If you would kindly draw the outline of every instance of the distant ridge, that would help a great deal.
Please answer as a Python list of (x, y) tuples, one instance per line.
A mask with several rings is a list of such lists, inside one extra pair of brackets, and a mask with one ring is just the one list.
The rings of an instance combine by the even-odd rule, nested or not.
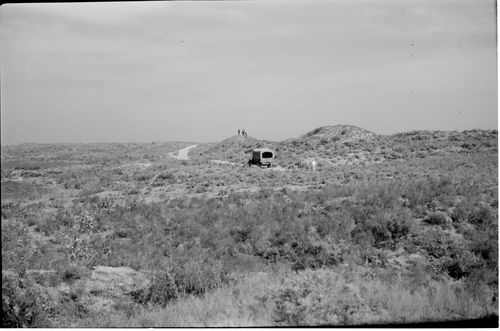
[(325, 126), (317, 128), (303, 135), (295, 140), (322, 140), (326, 139), (329, 140), (333, 140), (341, 142), (349, 141), (368, 140), (373, 140), (377, 135), (374, 133), (364, 129), (358, 127), (353, 125), (335, 125), (331, 126)]
[(490, 152), (497, 152), (497, 130), (470, 130), (461, 132), (453, 131), (415, 131), (398, 133), (390, 135), (380, 135), (353, 125), (340, 124), (318, 127), (298, 137), (277, 142), (262, 140), (249, 136), (233, 135), (217, 143), (200, 145), (190, 152), (190, 156), (200, 161), (215, 160), (227, 161), (235, 163), (244, 164), (248, 161), (252, 149), (260, 147), (268, 147), (274, 149), (277, 157), (276, 162), (283, 167), (293, 167), (300, 166), (307, 158), (315, 158), (320, 167), (327, 167), (343, 165), (353, 165), (363, 163), (380, 163), (386, 160), (420, 158), (428, 156), (447, 155), (451, 153)]

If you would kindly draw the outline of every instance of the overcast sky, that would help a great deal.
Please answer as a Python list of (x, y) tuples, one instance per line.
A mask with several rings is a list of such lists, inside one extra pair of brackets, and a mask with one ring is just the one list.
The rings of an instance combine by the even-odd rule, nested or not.
[(36, 4), (8, 4), (0, 7), (1, 87), (1, 144), (29, 142), (110, 142), (179, 141), (216, 142), (235, 134), (238, 128), (245, 128), (251, 136), (262, 139), (280, 140), (301, 135), (317, 127), (338, 124), (351, 124), (382, 134), (414, 130), (456, 130), (497, 128), (496, 4), (494, 0), (369, 0), (289, 1), (268, 0), (264, 1), (208, 1)]

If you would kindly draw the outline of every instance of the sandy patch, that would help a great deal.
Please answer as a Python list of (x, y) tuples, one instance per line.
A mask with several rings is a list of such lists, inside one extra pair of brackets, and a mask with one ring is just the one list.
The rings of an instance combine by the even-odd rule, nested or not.
[(199, 145), (192, 145), (188, 146), (175, 152), (168, 153), (167, 155), (173, 158), (180, 160), (188, 160), (189, 158), (189, 156), (188, 155), (190, 150), (197, 147)]

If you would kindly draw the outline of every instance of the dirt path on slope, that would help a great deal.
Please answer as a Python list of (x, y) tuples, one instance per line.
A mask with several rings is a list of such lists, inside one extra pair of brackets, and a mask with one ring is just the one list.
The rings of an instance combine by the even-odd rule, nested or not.
[(168, 153), (169, 156), (179, 160), (187, 160), (189, 159), (188, 154), (190, 149), (197, 147), (197, 145), (191, 145), (179, 150), (176, 152)]

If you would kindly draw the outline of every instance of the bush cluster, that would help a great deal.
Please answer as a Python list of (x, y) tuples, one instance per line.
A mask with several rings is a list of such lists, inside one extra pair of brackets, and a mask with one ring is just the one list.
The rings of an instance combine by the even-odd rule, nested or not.
[(446, 213), (442, 212), (431, 212), (424, 220), (424, 221), (430, 224), (437, 225), (449, 226), (450, 225), (452, 220)]
[(438, 232), (432, 232), (423, 237), (415, 238), (415, 242), (429, 255), (438, 271), (446, 274), (456, 279), (462, 278), (468, 275), (472, 272), (482, 267), (485, 261), (475, 254), (467, 244), (460, 242), (449, 237), (446, 233)]
[(38, 327), (48, 327), (52, 326), (48, 317), (50, 306), (46, 299), (47, 295), (41, 287), (37, 286), (28, 280), (17, 275), (10, 275), (2, 272), (2, 327), (15, 328)]
[(277, 326), (327, 326), (356, 324), (358, 316), (366, 312), (368, 308), (367, 302), (364, 302), (360, 294), (360, 289), (355, 286), (351, 286), (344, 276), (327, 269), (321, 269), (315, 271), (307, 270), (295, 275), (291, 275), (286, 278), (281, 286), (274, 295), (274, 300), (275, 306), (273, 314), (274, 320)]
[(134, 291), (130, 293), (134, 300), (138, 303), (142, 304), (146, 304), (150, 303), (159, 305), (164, 306), (169, 302), (176, 299), (178, 296), (178, 289), (175, 283), (174, 278), (171, 273), (167, 271), (168, 272), (157, 272), (151, 283), (147, 288)]
[[(10, 266), (28, 266), (55, 252), (42, 250), (42, 246), (33, 247), (28, 227), (34, 222), (34, 231), (62, 233), (56, 245), (69, 245), (57, 252), (59, 260), (71, 261), (82, 268), (94, 265), (126, 266), (157, 271), (157, 275), (149, 288), (133, 295), (137, 302), (163, 305), (184, 294), (201, 295), (228, 282), (230, 273), (247, 261), (258, 271), (277, 264), (289, 266), (294, 270), (316, 270), (354, 261), (374, 266), (386, 266), (388, 252), (402, 246), (422, 254), (431, 261), (435, 271), (457, 279), (465, 278), (483, 268), (498, 270), (497, 240), (491, 227), (496, 225), (497, 211), (493, 208), (496, 196), (492, 186), (481, 186), (488, 179), (477, 177), (437, 176), (405, 181), (397, 179), (376, 181), (364, 180), (342, 184), (327, 184), (316, 189), (303, 191), (275, 190), (271, 188), (273, 181), (281, 181), (270, 173), (256, 172), (263, 180), (270, 179), (268, 187), (256, 192), (233, 192), (224, 197), (201, 196), (190, 198), (178, 198), (158, 203), (147, 203), (134, 196), (128, 196), (122, 204), (94, 197), (81, 197), (72, 209), (59, 209), (57, 214), (37, 220), (30, 218), (25, 225), (13, 207), (5, 211), (5, 216), (11, 218), (2, 221), (2, 261)], [(416, 229), (415, 220), (422, 217), (429, 224), (456, 228), (465, 239), (461, 242), (454, 241), (436, 227), (436, 234), (422, 235)], [(184, 175), (162, 172), (157, 181), (164, 184), (181, 181)], [(61, 275), (69, 280), (79, 277), (80, 271), (76, 269)], [(303, 295), (289, 292), (283, 293), (283, 302), (289, 296)], [(249, 176), (256, 169), (245, 169)], [(105, 229), (110, 231), (105, 236), (101, 232)]]

